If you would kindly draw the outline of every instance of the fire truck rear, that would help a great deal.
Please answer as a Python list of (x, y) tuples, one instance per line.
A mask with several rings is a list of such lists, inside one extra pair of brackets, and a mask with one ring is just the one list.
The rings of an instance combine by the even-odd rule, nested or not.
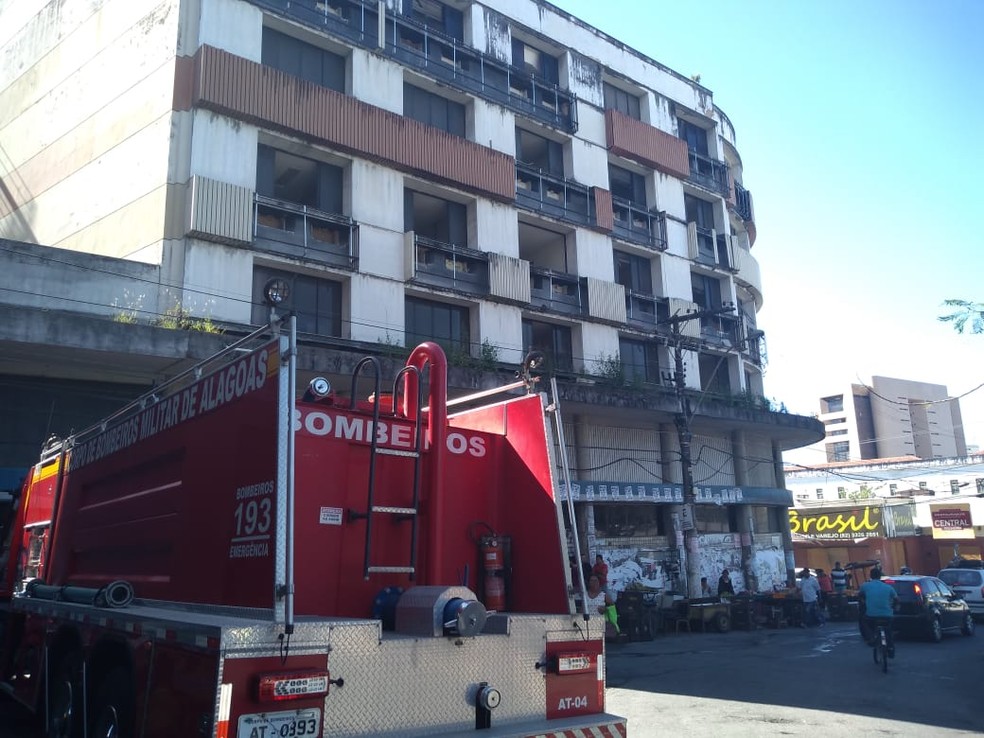
[(54, 736), (208, 736), (245, 738), (462, 734), (625, 736), (625, 720), (605, 713), (604, 621), (575, 611), (568, 555), (570, 512), (559, 501), (556, 474), (566, 468), (559, 410), (528, 374), (503, 388), (448, 401), (445, 356), (435, 343), (418, 346), (395, 377), (384, 385), (378, 361), (368, 356), (357, 365), (345, 399), (320, 378), (297, 390), (297, 339), (290, 321), (272, 332), (256, 332), (82, 433), (48, 445), (24, 485), (0, 580), (4, 628), (0, 663), (4, 689), (38, 714), (42, 734)]

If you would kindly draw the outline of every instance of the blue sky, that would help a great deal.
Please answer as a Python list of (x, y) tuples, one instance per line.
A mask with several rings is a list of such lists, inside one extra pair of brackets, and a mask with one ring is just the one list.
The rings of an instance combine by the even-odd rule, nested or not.
[[(761, 265), (765, 303), (758, 317), (769, 347), (765, 392), (799, 414), (815, 414), (819, 396), (880, 375), (941, 384), (961, 400), (967, 442), (984, 447), (984, 388), (971, 392), (984, 381), (984, 335), (959, 335), (937, 318), (947, 297), (984, 302), (984, 45), (984, 2), (973, 0), (827, 0), (820, 2), (765, 0), (704, 0), (694, 3), (653, 0), (559, 0), (554, 4), (685, 76), (698, 75), (735, 126), (744, 182), (753, 194), (758, 238), (752, 252)], [(820, 463), (824, 459), (799, 452), (798, 463)]]

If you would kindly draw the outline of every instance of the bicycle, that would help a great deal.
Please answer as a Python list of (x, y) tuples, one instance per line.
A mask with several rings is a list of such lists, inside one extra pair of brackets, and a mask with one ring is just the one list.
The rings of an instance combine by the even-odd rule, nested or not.
[(876, 665), (880, 664), (882, 668), (883, 673), (887, 673), (889, 657), (888, 638), (885, 624), (878, 624), (873, 643), (873, 658)]

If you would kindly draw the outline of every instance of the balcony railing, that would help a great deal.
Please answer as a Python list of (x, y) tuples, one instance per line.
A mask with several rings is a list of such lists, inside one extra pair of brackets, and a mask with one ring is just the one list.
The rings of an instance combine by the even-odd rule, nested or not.
[(358, 255), (355, 235), (358, 225), (351, 219), (341, 215), (328, 213), (305, 206), (256, 195), (254, 199), (254, 244), (257, 249), (320, 262), (349, 269), (356, 269), (358, 265)]
[(667, 321), (669, 317), (668, 301), (664, 298), (646, 294), (634, 292), (626, 289), (625, 293), (627, 322), (634, 327), (656, 332), (659, 323)]
[(418, 235), (414, 239), (415, 281), (433, 286), (449, 288), (474, 294), (486, 295), (489, 291), (489, 262), (488, 253), (423, 237)]
[(519, 205), (562, 219), (588, 225), (595, 223), (595, 209), (592, 188), (548, 173), (531, 165), (517, 162), (516, 167), (516, 198)]
[(531, 290), (531, 304), (540, 307), (559, 313), (579, 315), (587, 312), (586, 285), (586, 280), (574, 275), (559, 273), (531, 266), (530, 270)]
[(752, 196), (750, 191), (741, 186), (738, 182), (734, 182), (735, 194), (735, 213), (744, 221), (753, 221), (752, 200)]
[(710, 344), (730, 348), (737, 346), (739, 342), (737, 333), (738, 325), (738, 320), (735, 316), (721, 315), (711, 315), (700, 318), (701, 338)]
[(726, 163), (707, 157), (692, 150), (688, 152), (690, 168), (690, 180), (725, 197), (730, 194), (728, 167)]
[(661, 251), (666, 250), (668, 245), (665, 212), (648, 210), (627, 200), (612, 196), (612, 204), (614, 217), (613, 234), (617, 237), (647, 246), (653, 249)]
[[(535, 119), (572, 133), (577, 130), (576, 97), (556, 85), (498, 60), (407, 16), (386, 13), (384, 51), (401, 61), (459, 89), (500, 104)], [(378, 3), (364, 0), (333, 0), (305, 3), (287, 0), (252, 0), (255, 4), (340, 37), (365, 48), (378, 49)]]

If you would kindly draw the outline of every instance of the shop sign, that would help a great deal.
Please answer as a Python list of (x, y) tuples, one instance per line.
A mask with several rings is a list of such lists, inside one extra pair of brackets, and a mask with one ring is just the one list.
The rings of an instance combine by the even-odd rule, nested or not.
[(859, 539), (883, 536), (882, 507), (866, 507), (835, 511), (828, 511), (820, 513), (806, 513), (792, 508), (788, 509), (791, 533), (818, 539)]
[[(684, 504), (683, 485), (675, 484), (572, 480), (570, 498), (576, 502), (604, 502), (609, 501)], [(792, 503), (788, 491), (780, 489), (715, 485), (699, 485), (694, 488), (695, 503), (700, 504), (731, 504), (788, 505)], [(560, 495), (563, 500), (567, 498), (566, 485), (560, 484)]]
[(973, 539), (975, 536), (969, 503), (952, 503), (930, 506), (933, 536), (934, 539)]

